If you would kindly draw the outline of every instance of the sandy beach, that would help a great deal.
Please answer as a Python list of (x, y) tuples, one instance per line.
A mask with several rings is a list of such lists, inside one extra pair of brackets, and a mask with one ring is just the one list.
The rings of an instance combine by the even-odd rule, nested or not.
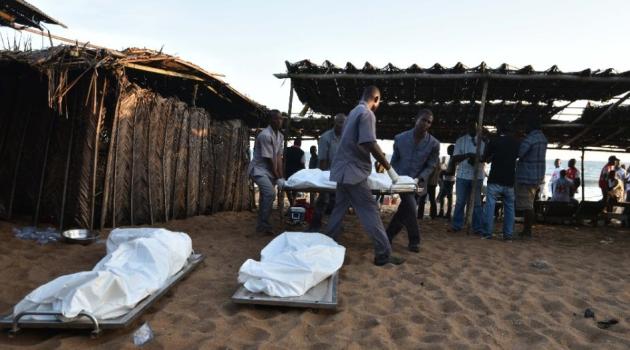
[[(48, 349), (63, 348), (134, 349), (132, 334), (145, 320), (154, 329), (155, 339), (145, 345), (145, 349), (212, 349), (216, 348), (309, 349), (345, 348), (501, 349), (558, 348), (585, 349), (628, 349), (630, 344), (630, 233), (627, 229), (562, 226), (536, 226), (534, 240), (525, 242), (483, 241), (472, 235), (447, 233), (445, 220), (422, 220), (421, 227), (423, 240), (420, 254), (406, 252), (406, 233), (398, 235), (393, 250), (408, 259), (405, 265), (380, 268), (372, 264), (372, 246), (354, 216), (347, 216), (346, 231), (340, 242), (347, 247), (346, 260), (340, 274), (339, 308), (335, 311), (235, 305), (229, 299), (238, 286), (236, 278), (239, 267), (248, 258), (259, 258), (259, 252), (271, 238), (254, 234), (255, 213), (241, 212), (196, 217), (160, 225), (169, 229), (186, 232), (192, 237), (195, 250), (206, 255), (206, 261), (186, 279), (182, 281), (128, 329), (104, 332), (99, 339), (90, 339), (87, 332), (24, 330), (14, 338), (0, 335), (0, 349)], [(82, 246), (59, 243), (43, 245), (14, 238), (12, 230), (15, 224), (0, 221), (0, 264), (4, 267), (0, 279), (0, 312), (5, 314), (32, 289), (60, 275), (90, 269), (104, 255), (105, 245)], [(593, 309), (597, 321), (615, 317), (620, 323), (601, 330), (593, 319), (583, 318), (586, 307)], [(547, 263), (545, 268), (533, 267), (532, 262)], [(383, 214), (388, 223), (392, 206)]]

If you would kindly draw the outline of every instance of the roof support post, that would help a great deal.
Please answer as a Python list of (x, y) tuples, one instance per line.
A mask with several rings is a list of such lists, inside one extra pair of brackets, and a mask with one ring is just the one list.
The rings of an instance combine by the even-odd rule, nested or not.
[(480, 189), (477, 183), (479, 178), (483, 179), (483, 174), (479, 174), (480, 157), (482, 140), (483, 123), (488, 85), (488, 79), (483, 79), (483, 88), (477, 126), (477, 136), (476, 153), (474, 161), (474, 167), (471, 196), (468, 199), (468, 203), (466, 209), (467, 234), (469, 234), (473, 213), (474, 202), (476, 199), (476, 194)]
[[(284, 150), (287, 150), (289, 132), (290, 128), (291, 118), (293, 99), (294, 93), (293, 94), (294, 87), (292, 78), (290, 81), (290, 89), (288, 111), (288, 116), (284, 131)], [(280, 222), (283, 222), (284, 196), (284, 192), (278, 189), (278, 206), (279, 212)], [(282, 163), (283, 171), (284, 173), (285, 163), (286, 165), (286, 160), (283, 155)]]
[(581, 178), (580, 176), (582, 191), (582, 202), (586, 201), (585, 200), (585, 176), (584, 169), (585, 153), (585, 149), (583, 146), (581, 149)]

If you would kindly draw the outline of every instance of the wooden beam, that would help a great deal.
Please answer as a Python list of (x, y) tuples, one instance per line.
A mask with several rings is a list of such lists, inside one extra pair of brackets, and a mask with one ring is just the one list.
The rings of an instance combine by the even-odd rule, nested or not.
[(133, 63), (124, 63), (123, 65), (124, 67), (153, 73), (164, 75), (186, 79), (205, 82), (207, 80), (197, 76), (189, 74), (170, 71), (164, 69), (147, 66), (137, 64)]
[(350, 73), (328, 74), (306, 74), (284, 73), (278, 73), (273, 75), (279, 79), (318, 80), (350, 79), (367, 80), (415, 79), (433, 79), (446, 80), (469, 79), (507, 80), (552, 81), (564, 81), (581, 82), (604, 83), (608, 84), (615, 83), (630, 83), (630, 77), (601, 77), (572, 75), (522, 74), (473, 73), (460, 73), (456, 74), (452, 73), (439, 74), (431, 73), (395, 73), (391, 74), (383, 73)]

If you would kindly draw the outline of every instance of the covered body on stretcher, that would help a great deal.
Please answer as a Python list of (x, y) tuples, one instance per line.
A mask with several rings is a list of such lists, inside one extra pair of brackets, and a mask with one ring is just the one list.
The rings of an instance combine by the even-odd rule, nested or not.
[[(292, 175), (283, 185), (282, 190), (288, 191), (323, 192), (336, 190), (336, 182), (329, 180), (330, 175), (330, 171), (323, 171), (319, 169), (303, 169)], [(411, 177), (407, 176), (400, 176), (397, 184), (392, 184), (391, 180), (387, 174), (372, 172), (368, 178), (368, 185), (373, 192), (378, 193), (397, 193), (420, 192), (422, 191)]]

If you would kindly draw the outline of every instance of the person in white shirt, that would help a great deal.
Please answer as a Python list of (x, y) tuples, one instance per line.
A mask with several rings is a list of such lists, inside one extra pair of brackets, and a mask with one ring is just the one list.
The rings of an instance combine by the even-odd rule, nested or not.
[(553, 196), (555, 183), (560, 177), (560, 171), (563, 170), (560, 166), (561, 166), (561, 160), (559, 159), (555, 159), (554, 162), (555, 169), (552, 172), (551, 177), (549, 183), (549, 190), (550, 196)]

